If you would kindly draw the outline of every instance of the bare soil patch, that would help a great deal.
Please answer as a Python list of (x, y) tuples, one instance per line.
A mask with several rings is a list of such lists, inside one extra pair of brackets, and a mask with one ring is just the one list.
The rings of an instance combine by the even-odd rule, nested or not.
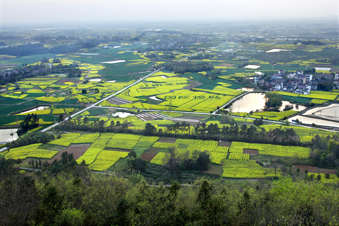
[(156, 153), (148, 153), (144, 152), (141, 156), (141, 159), (148, 161), (150, 161), (158, 154)]
[(243, 154), (258, 155), (259, 154), (257, 149), (243, 149)]
[(204, 83), (195, 82), (197, 81), (190, 80), (190, 84), (187, 86), (183, 88), (185, 89), (189, 89), (194, 88), (203, 84)]
[(233, 64), (227, 63), (223, 63), (220, 65), (218, 66), (223, 66), (230, 67), (235, 65)]
[(113, 97), (109, 99), (108, 100), (109, 103), (118, 105), (131, 103), (133, 102), (129, 101), (116, 97)]
[(107, 148), (107, 147), (103, 150), (112, 151), (118, 151), (125, 152), (129, 152), (132, 150), (127, 149), (123, 149), (111, 148)]
[(300, 172), (304, 172), (305, 170), (306, 169), (307, 169), (309, 173), (324, 173), (335, 174), (337, 170), (335, 169), (329, 169), (321, 168), (313, 166), (303, 165), (296, 165), (295, 168), (296, 171), (298, 167), (299, 169), (300, 167)]
[(90, 146), (90, 144), (83, 144), (79, 145), (72, 145), (67, 148), (63, 150), (58, 152), (52, 159), (47, 162), (52, 163), (55, 159), (60, 160), (61, 160), (61, 156), (63, 152), (68, 152), (68, 154), (73, 154), (75, 160), (76, 160), (83, 155)]
[(152, 147), (150, 148), (145, 152), (143, 153), (153, 153), (157, 154), (159, 152), (160, 148), (156, 148)]
[(219, 142), (218, 145), (218, 146), (229, 147), (231, 146), (231, 142), (227, 142), (221, 141), (223, 142)]
[(156, 142), (167, 143), (175, 143), (177, 139), (175, 138), (166, 137), (162, 137)]
[(222, 173), (222, 167), (221, 165), (211, 164), (210, 163), (210, 167), (207, 171), (203, 171), (206, 173), (213, 174), (221, 175)]
[(72, 82), (74, 82), (72, 80), (68, 79), (63, 79), (57, 82), (59, 82), (59, 83)]

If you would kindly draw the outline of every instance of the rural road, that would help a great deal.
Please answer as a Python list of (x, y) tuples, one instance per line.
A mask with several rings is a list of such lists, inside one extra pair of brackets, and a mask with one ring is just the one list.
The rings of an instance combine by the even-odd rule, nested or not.
[[(152, 75), (162, 70), (159, 69), (155, 71), (142, 78), (141, 78), (133, 83), (114, 93), (106, 97), (91, 105), (75, 113), (70, 116), (72, 118), (92, 108), (106, 100), (119, 94), (123, 92), (127, 89), (135, 85)], [(41, 131), (41, 132), (45, 132), (59, 125), (68, 120), (69, 116), (62, 121), (54, 124), (42, 130)]]
[[(133, 83), (114, 93), (108, 96), (89, 106), (75, 113), (70, 116), (72, 118), (92, 108), (106, 100), (107, 100), (123, 92), (133, 86), (137, 84), (154, 74), (162, 70), (160, 69), (157, 70), (139, 79)], [(69, 116), (62, 121), (54, 124), (40, 131), (41, 132), (46, 132), (51, 129), (63, 123), (69, 119)], [(195, 53), (179, 61), (180, 62), (187, 59), (192, 56), (194, 56), (202, 52), (202, 51)], [(1, 149), (0, 151), (1, 153)]]

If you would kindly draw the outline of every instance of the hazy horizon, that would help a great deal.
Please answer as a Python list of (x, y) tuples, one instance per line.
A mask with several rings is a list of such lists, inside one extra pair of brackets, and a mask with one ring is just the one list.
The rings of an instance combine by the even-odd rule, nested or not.
[(58, 23), (67, 25), (91, 22), (169, 22), (192, 21), (226, 21), (257, 20), (275, 20), (308, 19), (332, 19), (338, 21), (338, 9), (339, 5), (337, 0), (311, 0), (307, 1), (303, 0), (295, 1), (291, 0), (279, 1), (264, 0), (254, 1), (250, 0), (230, 1), (215, 0), (212, 2), (208, 2), (199, 0), (194, 2), (185, 0), (176, 0), (161, 2), (153, 0), (137, 1), (133, 0), (117, 1), (100, 0), (96, 1), (83, 1), (75, 0), (71, 1), (61, 0), (52, 0), (48, 1), (36, 0), (25, 1), (21, 0), (2, 0), (0, 4), (1, 10), (1, 19), (0, 23), (2, 26), (13, 25), (44, 24), (54, 24)]

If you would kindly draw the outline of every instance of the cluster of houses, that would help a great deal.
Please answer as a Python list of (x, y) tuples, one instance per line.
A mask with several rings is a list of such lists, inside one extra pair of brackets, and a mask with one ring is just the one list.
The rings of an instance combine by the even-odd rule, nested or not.
[(286, 72), (283, 70), (279, 70), (278, 73), (272, 74), (265, 78), (264, 77), (264, 73), (260, 72), (255, 72), (256, 76), (253, 77), (253, 83), (257, 84), (271, 91), (281, 91), (297, 93), (306, 95), (309, 94), (311, 90), (317, 90), (318, 83), (327, 82), (331, 82), (335, 86), (339, 87), (339, 75), (337, 72), (335, 75), (331, 74), (319, 74), (315, 75), (309, 74), (304, 74), (304, 72), (299, 70), (295, 72)]

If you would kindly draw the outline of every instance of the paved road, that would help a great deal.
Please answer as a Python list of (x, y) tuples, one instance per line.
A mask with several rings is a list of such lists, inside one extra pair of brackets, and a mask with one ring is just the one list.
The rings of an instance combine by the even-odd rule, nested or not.
[[(114, 93), (110, 95), (91, 105), (82, 110), (79, 111), (75, 113), (70, 116), (72, 118), (92, 108), (106, 100), (119, 94), (123, 92), (127, 89), (139, 83), (147, 78), (152, 75), (160, 71), (161, 71), (161, 69), (157, 69), (159, 70), (154, 71), (146, 76), (143, 77), (133, 83)], [(63, 123), (69, 119), (69, 116), (62, 121), (54, 124), (40, 131), (41, 132), (45, 132)], [(180, 62), (187, 59), (192, 56), (194, 56), (202, 52), (202, 51), (195, 53), (179, 61)]]
[[(139, 83), (150, 76), (162, 70), (159, 69), (155, 71), (142, 78), (141, 78), (133, 83), (114, 93), (106, 97), (91, 105), (75, 113), (70, 116), (72, 118), (92, 108), (106, 100), (115, 96), (123, 92), (127, 89)], [(45, 132), (63, 123), (69, 119), (69, 116), (62, 121), (54, 124), (42, 130), (41, 131), (41, 132)]]

